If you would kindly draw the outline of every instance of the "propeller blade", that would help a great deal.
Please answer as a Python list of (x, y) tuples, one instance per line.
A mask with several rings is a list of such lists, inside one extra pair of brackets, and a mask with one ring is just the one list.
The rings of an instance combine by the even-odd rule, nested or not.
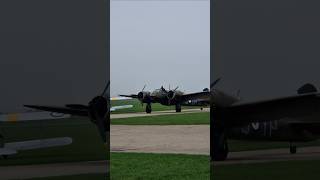
[(173, 90), (175, 91), (180, 87), (178, 86)]
[(161, 90), (165, 92), (167, 92), (167, 90), (162, 86), (161, 85)]
[(108, 137), (106, 137), (107, 129), (107, 124), (106, 119), (108, 115), (107, 115), (109, 113), (105, 113), (107, 114), (104, 117), (100, 117), (97, 112), (96, 114), (95, 112), (97, 119), (97, 127), (99, 131), (99, 133), (101, 137), (105, 144), (107, 140), (106, 138)]
[(220, 78), (216, 79), (210, 86), (210, 88), (212, 88), (222, 79)]
[(101, 95), (102, 96), (106, 98), (107, 98), (106, 94), (108, 89), (110, 85), (110, 81), (109, 80)]
[(146, 84), (145, 84), (142, 90), (140, 91), (144, 91), (144, 90), (146, 86)]

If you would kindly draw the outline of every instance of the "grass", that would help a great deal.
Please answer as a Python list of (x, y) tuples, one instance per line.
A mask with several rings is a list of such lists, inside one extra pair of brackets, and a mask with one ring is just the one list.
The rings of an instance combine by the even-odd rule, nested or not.
[[(125, 113), (144, 112), (145, 112), (145, 104), (142, 106), (139, 100), (135, 99), (132, 99), (128, 100), (117, 100), (111, 101), (111, 105), (114, 106), (129, 105), (133, 105), (133, 108), (121, 109), (111, 112), (114, 114)], [(171, 110), (175, 110), (175, 106), (165, 106), (158, 103), (153, 103), (152, 106), (152, 111), (160, 111)], [(201, 108), (197, 106), (184, 106), (181, 108), (185, 109), (196, 108)]]
[(135, 117), (120, 119), (112, 119), (111, 122), (112, 125), (187, 125), (210, 124), (210, 113), (206, 112), (202, 112), (200, 113), (176, 114), (167, 115), (153, 116)]
[(72, 119), (50, 120), (27, 122), (5, 123), (1, 123), (0, 128), (0, 132), (5, 138), (6, 142), (22, 141), (27, 140), (67, 136), (73, 138), (73, 142), (71, 145), (41, 149), (34, 150), (20, 151), (18, 154), (11, 156), (7, 159), (0, 159), (0, 166), (14, 165), (31, 164), (66, 162), (78, 161), (95, 160), (104, 160), (108, 158), (107, 156), (106, 149), (96, 129), (95, 125), (91, 123), (88, 119), (80, 118), (70, 118)]
[(210, 173), (209, 160), (209, 156), (197, 155), (166, 154), (160, 154), (138, 153), (111, 153), (111, 179), (117, 180), (120, 179), (132, 180), (155, 179), (153, 180), (159, 179), (168, 180), (166, 179), (175, 180), (182, 180), (209, 179)]
[[(111, 153), (111, 180), (179, 180), (204, 180), (209, 179), (210, 173), (209, 160), (209, 156), (197, 155), (191, 155), (169, 154), (158, 154), (136, 153)], [(34, 180), (54, 180), (75, 179), (80, 180), (84, 179), (99, 180), (105, 179), (105, 174), (85, 174), (83, 175), (64, 176), (56, 177), (38, 178), (34, 178)]]
[(281, 179), (286, 180), (286, 179), (290, 180), (313, 179), (320, 179), (319, 168), (320, 164), (320, 160), (306, 160), (304, 161), (287, 161), (281, 162), (263, 163), (253, 164), (231, 165), (215, 166), (213, 169), (213, 179), (220, 180), (235, 180), (233, 179), (242, 180), (264, 180), (277, 179), (275, 180)]

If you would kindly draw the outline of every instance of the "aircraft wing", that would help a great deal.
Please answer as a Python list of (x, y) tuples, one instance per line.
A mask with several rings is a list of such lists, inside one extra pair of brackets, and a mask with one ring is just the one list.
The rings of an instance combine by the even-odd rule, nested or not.
[(110, 109), (110, 111), (115, 111), (120, 109), (124, 109), (131, 108), (134, 106), (132, 105), (124, 105), (120, 106), (112, 106)]
[(15, 150), (4, 148), (0, 148), (0, 156), (7, 156), (17, 154), (17, 151)]
[(111, 97), (110, 99), (111, 101), (124, 100), (128, 100), (133, 98), (129, 97), (124, 97), (118, 96), (120, 97)]
[(275, 99), (264, 101), (260, 101), (248, 103), (243, 103), (235, 104), (229, 107), (220, 108), (216, 107), (213, 107), (213, 118), (226, 124), (226, 126), (233, 127), (245, 125), (252, 122), (269, 121), (277, 120), (283, 118), (297, 118), (309, 115), (316, 112), (320, 112), (320, 94), (316, 93), (311, 93), (313, 94), (308, 94), (292, 96), (288, 97)]
[(181, 100), (184, 101), (195, 100), (204, 102), (206, 101), (209, 105), (210, 103), (210, 92), (199, 92), (195, 93), (185, 94), (181, 96)]
[(68, 137), (63, 137), (59, 138), (53, 138), (41, 139), (24, 141), (16, 142), (5, 143), (3, 149), (11, 150), (15, 151), (26, 150), (38, 149), (43, 148), (53, 147), (60, 146), (68, 145), (72, 143), (72, 138)]
[(121, 97), (134, 98), (138, 98), (138, 95), (134, 94), (130, 94), (132, 95), (118, 95)]
[(72, 138), (68, 137), (63, 137), (59, 138), (54, 138), (42, 139), (23, 141), (6, 143), (5, 142), (4, 147), (0, 148), (0, 155), (11, 155), (19, 153), (17, 152), (23, 150), (28, 150), (45, 148), (52, 147), (63, 146), (68, 145), (72, 143)]
[(65, 107), (48, 106), (32, 105), (23, 105), (26, 107), (40, 110), (53, 112), (67, 114), (75, 115), (80, 116), (88, 116), (88, 112), (86, 108), (84, 107), (85, 106), (77, 107), (79, 105), (68, 105)]

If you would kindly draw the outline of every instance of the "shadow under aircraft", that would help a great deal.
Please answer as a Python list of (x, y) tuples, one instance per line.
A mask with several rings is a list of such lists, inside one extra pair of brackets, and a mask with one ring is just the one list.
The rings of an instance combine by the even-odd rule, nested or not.
[(257, 140), (262, 141), (282, 141), (289, 142), (290, 150), (292, 154), (296, 153), (297, 149), (295, 142), (303, 142), (312, 141), (320, 138), (320, 95), (314, 85), (308, 83), (299, 88), (296, 95), (262, 101), (250, 102), (243, 102), (237, 97), (229, 95), (217, 89), (213, 88), (219, 79), (211, 85), (211, 132), (211, 147), (210, 152), (212, 160), (217, 161), (221, 161), (226, 159), (229, 151), (228, 146), (227, 139)]
[(192, 93), (188, 94), (184, 94), (183, 92), (178, 90), (178, 87), (172, 90), (171, 90), (169, 86), (169, 90), (166, 90), (163, 86), (159, 89), (154, 90), (153, 92), (145, 91), (144, 90), (146, 86), (144, 86), (144, 87), (141, 91), (136, 94), (126, 95), (120, 95), (118, 96), (133, 98), (138, 99), (141, 103), (143, 107), (144, 102), (146, 105), (146, 110), (145, 108), (146, 113), (150, 113), (152, 112), (152, 108), (151, 104), (154, 103), (160, 103), (161, 105), (170, 106), (174, 105), (175, 107), (176, 112), (181, 112), (181, 106), (202, 106), (200, 107), (209, 106), (210, 104), (210, 93), (208, 88), (206, 88), (201, 92)]

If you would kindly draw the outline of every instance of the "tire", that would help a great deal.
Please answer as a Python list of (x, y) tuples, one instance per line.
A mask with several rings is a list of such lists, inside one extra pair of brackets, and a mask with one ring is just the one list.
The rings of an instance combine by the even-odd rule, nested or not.
[(148, 114), (152, 112), (151, 104), (147, 104), (146, 109), (146, 113), (148, 113)]
[(180, 104), (176, 104), (176, 112), (181, 112), (181, 105)]
[(290, 146), (290, 153), (292, 154), (296, 154), (297, 150), (297, 147), (295, 146)]
[(226, 143), (225, 141), (224, 146), (221, 150), (219, 150), (218, 154), (216, 151), (216, 154), (214, 156), (214, 160), (217, 161), (222, 161), (226, 160), (229, 152), (227, 142)]

